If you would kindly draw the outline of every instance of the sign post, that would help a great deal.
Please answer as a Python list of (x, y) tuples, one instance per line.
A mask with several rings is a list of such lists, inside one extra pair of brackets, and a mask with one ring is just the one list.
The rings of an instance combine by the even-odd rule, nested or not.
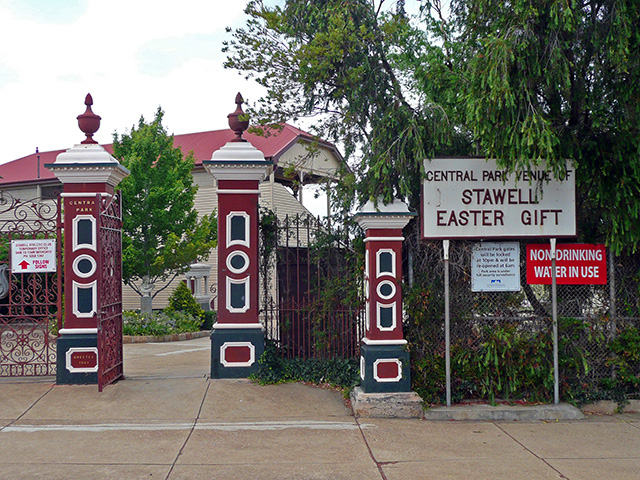
[(556, 255), (556, 239), (551, 237), (550, 242), (551, 246), (552, 276), (552, 318), (553, 340), (553, 358), (554, 380), (554, 403), (559, 405), (559, 372), (558, 349), (558, 334), (557, 311), (557, 288)]
[(443, 240), (443, 244), (445, 285), (445, 363), (446, 385), (446, 405), (451, 407), (451, 381), (450, 358), (450, 319), (449, 278), (449, 252), (450, 240)]
[(518, 242), (484, 242), (474, 245), (471, 261), (472, 279), (472, 292), (507, 291), (520, 291), (520, 250)]
[(556, 180), (551, 171), (540, 167), (527, 171), (510, 173), (498, 167), (495, 160), (478, 158), (450, 159), (443, 158), (425, 161), (425, 179), (423, 183), (422, 220), (421, 225), (423, 237), (434, 239), (476, 238), (477, 239), (534, 237), (555, 238), (572, 237), (576, 235), (575, 177), (573, 167), (568, 162), (562, 179)]

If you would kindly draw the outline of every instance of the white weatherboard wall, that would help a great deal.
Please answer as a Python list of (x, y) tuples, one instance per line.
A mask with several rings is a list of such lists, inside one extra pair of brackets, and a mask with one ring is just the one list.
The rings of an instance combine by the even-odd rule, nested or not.
[(423, 183), (422, 228), (424, 237), (434, 239), (478, 238), (571, 237), (576, 235), (575, 184), (575, 169), (568, 163), (563, 181), (553, 179), (553, 174), (541, 166), (526, 172), (508, 173), (497, 167), (495, 160), (478, 158), (442, 158), (424, 162), (426, 177)]
[[(308, 210), (296, 200), (290, 192), (281, 184), (268, 179), (260, 184), (260, 206), (275, 210), (280, 219), (284, 219), (285, 215), (309, 214)], [(199, 189), (194, 201), (195, 207), (201, 216), (217, 210), (217, 189), (214, 185), (214, 178), (200, 167), (193, 170), (194, 184), (198, 185)], [(171, 284), (157, 295), (153, 301), (153, 309), (160, 309), (167, 306), (169, 297), (180, 281), (184, 280), (184, 275), (179, 275)], [(134, 292), (131, 288), (123, 285), (123, 309), (128, 310), (135, 310), (140, 308), (140, 296)], [(200, 262), (211, 266), (209, 285), (215, 285), (217, 277), (217, 258), (216, 249), (213, 249), (208, 260)], [(166, 282), (158, 283), (154, 292), (165, 286)]]

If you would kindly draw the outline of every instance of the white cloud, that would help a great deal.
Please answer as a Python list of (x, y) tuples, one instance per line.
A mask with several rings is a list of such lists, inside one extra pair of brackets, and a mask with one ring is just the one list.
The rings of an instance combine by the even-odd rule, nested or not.
[(113, 131), (122, 133), (136, 123), (141, 114), (150, 119), (159, 105), (166, 111), (165, 122), (170, 131), (178, 134), (226, 127), (226, 115), (235, 108), (233, 100), (239, 89), (247, 99), (257, 98), (260, 87), (223, 68), (222, 40), (226, 38), (225, 27), (244, 23), (243, 2), (217, 2), (209, 0), (183, 0), (179, 2), (164, 0), (86, 0), (13, 0), (0, 6), (0, 89), (0, 134), (3, 140), (0, 159), (2, 163), (30, 154), (38, 147), (43, 151), (70, 147), (84, 138), (77, 126), (76, 116), (83, 113), (85, 93), (91, 93), (94, 100), (93, 111), (102, 117), (101, 127), (95, 138), (102, 143), (110, 142)]

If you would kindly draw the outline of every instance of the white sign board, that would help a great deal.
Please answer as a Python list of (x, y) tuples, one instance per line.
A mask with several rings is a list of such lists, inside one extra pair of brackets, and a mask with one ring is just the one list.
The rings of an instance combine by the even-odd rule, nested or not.
[(472, 291), (477, 292), (500, 291), (520, 291), (520, 254), (518, 242), (504, 242), (496, 243), (486, 242), (473, 245), (471, 267), (472, 273)]
[(575, 183), (575, 171), (569, 162), (563, 181), (555, 180), (552, 173), (542, 168), (524, 172), (509, 173), (498, 168), (495, 161), (478, 158), (443, 158), (425, 161), (425, 176), (422, 195), (422, 230), (424, 238), (435, 239), (475, 238), (566, 237), (576, 236)]
[(44, 239), (40, 240), (28, 239), (23, 240), (11, 240), (11, 257), (12, 273), (49, 272), (56, 272), (56, 239)]

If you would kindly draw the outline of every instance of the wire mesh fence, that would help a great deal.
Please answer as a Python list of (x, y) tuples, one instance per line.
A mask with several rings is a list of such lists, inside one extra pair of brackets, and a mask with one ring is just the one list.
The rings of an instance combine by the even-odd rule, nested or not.
[[(531, 242), (519, 242), (520, 272), (520, 287), (518, 291), (502, 292), (475, 292), (471, 290), (473, 241), (451, 241), (450, 266), (451, 389), (453, 402), (459, 402), (474, 399), (548, 401), (553, 397), (553, 377), (552, 298), (550, 285), (528, 285), (526, 275), (526, 244)], [(640, 384), (640, 337), (638, 333), (640, 310), (639, 289), (640, 256), (615, 256), (607, 257), (607, 282), (603, 285), (557, 285), (559, 369), (561, 399), (580, 402), (606, 398), (622, 400), (638, 396)], [(442, 403), (445, 395), (444, 263), (442, 242), (421, 242), (415, 234), (408, 242), (409, 286), (405, 289), (406, 333), (412, 355), (412, 371), (414, 387), (423, 398), (434, 403)]]

